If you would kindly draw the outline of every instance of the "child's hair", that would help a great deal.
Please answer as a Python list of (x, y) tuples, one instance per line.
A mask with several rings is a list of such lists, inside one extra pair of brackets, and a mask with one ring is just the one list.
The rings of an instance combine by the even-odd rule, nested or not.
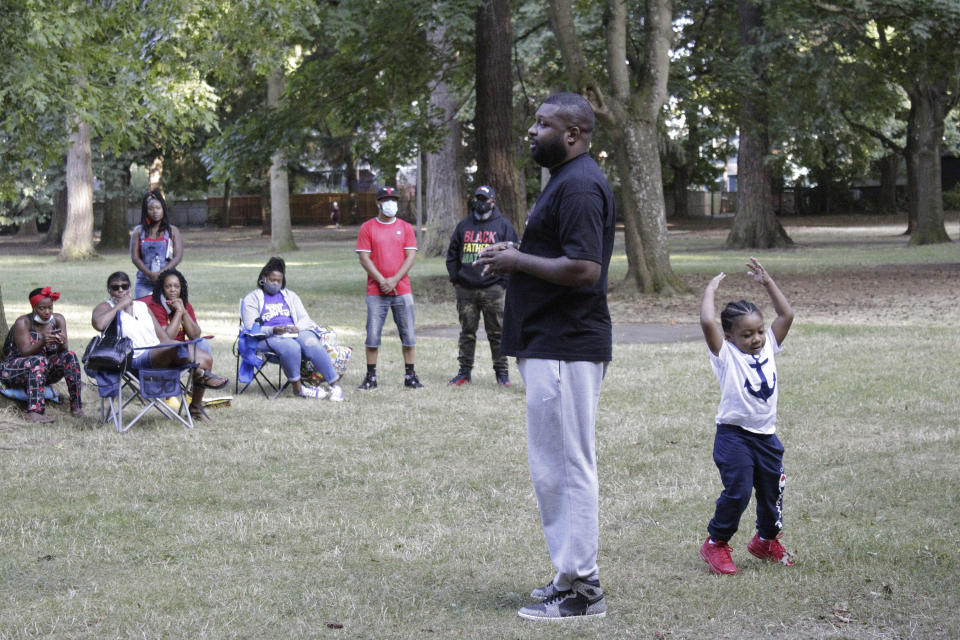
[(729, 302), (721, 312), (721, 324), (724, 331), (729, 332), (735, 319), (741, 316), (748, 315), (755, 312), (760, 314), (759, 309), (751, 302), (744, 300), (740, 300), (736, 302)]

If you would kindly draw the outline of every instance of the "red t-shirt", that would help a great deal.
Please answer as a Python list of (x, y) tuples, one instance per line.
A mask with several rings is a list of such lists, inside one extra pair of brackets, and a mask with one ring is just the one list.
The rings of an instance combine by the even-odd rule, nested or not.
[[(397, 273), (406, 258), (405, 249), (417, 249), (414, 227), (405, 221), (396, 218), (390, 223), (381, 222), (377, 216), (369, 220), (362, 225), (359, 232), (356, 249), (357, 252), (369, 252), (374, 265), (383, 276), (388, 278)], [(397, 284), (395, 291), (398, 296), (412, 293), (409, 276), (405, 275)], [(376, 281), (368, 275), (367, 286), (367, 295), (383, 295)]]
[[(155, 302), (151, 296), (138, 299), (145, 303), (160, 325), (165, 330), (169, 324), (170, 318), (162, 305)], [(186, 311), (193, 321), (196, 322), (196, 317), (192, 305), (188, 302), (184, 304)], [(186, 341), (187, 339), (182, 326), (174, 339), (178, 341)]]

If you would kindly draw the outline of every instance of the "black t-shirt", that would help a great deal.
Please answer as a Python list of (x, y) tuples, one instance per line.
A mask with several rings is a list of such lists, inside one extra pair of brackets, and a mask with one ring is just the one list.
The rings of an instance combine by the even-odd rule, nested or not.
[(615, 211), (612, 191), (598, 165), (585, 153), (554, 169), (549, 182), (538, 198), (527, 220), (520, 248), (521, 252), (549, 258), (566, 257), (573, 260), (589, 260), (601, 264), (601, 275), (593, 285), (582, 287), (561, 286), (521, 272), (513, 273), (506, 295), (501, 347), (504, 354), (518, 357), (576, 361), (608, 362), (612, 357), (612, 328), (607, 302), (608, 269), (613, 249), (615, 226)]

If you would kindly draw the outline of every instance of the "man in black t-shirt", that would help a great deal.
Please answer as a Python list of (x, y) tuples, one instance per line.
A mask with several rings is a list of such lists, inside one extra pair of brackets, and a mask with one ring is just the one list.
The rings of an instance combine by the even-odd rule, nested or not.
[(504, 354), (515, 356), (526, 387), (528, 459), (549, 553), (557, 572), (552, 582), (531, 592), (541, 603), (520, 609), (519, 616), (532, 620), (605, 615), (606, 607), (597, 566), (599, 539), (598, 486), (595, 444), (595, 420), (602, 378), (612, 355), (612, 329), (607, 303), (607, 275), (614, 241), (615, 215), (613, 194), (602, 172), (588, 154), (595, 116), (588, 102), (578, 94), (564, 93), (549, 97), (537, 111), (535, 123), (528, 129), (532, 159), (550, 170), (551, 179), (531, 210), (519, 248), (507, 242), (487, 248), (477, 260), (488, 274), (512, 273), (506, 295), (501, 349)]
[(502, 242), (517, 242), (518, 238), (512, 223), (502, 215), (496, 205), (494, 190), (490, 186), (482, 185), (476, 188), (469, 215), (459, 222), (451, 236), (446, 259), (446, 267), (456, 291), (457, 308), (461, 329), (458, 343), (459, 351), (458, 357), (459, 369), (455, 377), (447, 384), (457, 386), (470, 383), (476, 347), (476, 334), (481, 314), (489, 343), (497, 383), (502, 386), (510, 386), (507, 357), (500, 350), (505, 287), (509, 278), (506, 274), (484, 274), (475, 262), (480, 252), (487, 247)]

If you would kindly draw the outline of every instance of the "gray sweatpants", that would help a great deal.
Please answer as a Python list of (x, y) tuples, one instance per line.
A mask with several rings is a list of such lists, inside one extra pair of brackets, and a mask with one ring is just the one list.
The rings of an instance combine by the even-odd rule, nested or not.
[(599, 538), (598, 487), (595, 442), (595, 421), (601, 385), (607, 363), (519, 358), (517, 363), (526, 388), (526, 399), (529, 467), (551, 560), (557, 571), (554, 583), (559, 590), (568, 590), (575, 579), (597, 579)]

